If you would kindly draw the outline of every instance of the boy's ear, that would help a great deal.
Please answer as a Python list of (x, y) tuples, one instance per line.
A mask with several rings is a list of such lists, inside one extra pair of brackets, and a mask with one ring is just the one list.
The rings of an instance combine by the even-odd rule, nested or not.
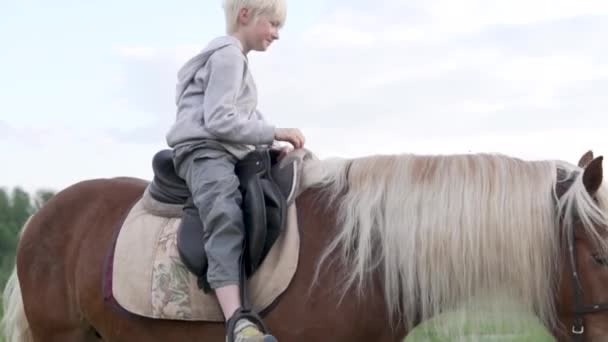
[(243, 25), (247, 25), (249, 22), (251, 15), (250, 17), (250, 12), (248, 8), (242, 8), (239, 10), (238, 17), (238, 22)]

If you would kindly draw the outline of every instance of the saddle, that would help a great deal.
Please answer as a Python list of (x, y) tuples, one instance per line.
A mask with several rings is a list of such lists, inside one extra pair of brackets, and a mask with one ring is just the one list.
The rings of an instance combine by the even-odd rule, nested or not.
[[(298, 170), (295, 162), (285, 164), (278, 161), (280, 152), (272, 149), (258, 149), (251, 152), (236, 164), (235, 170), (240, 182), (240, 190), (243, 198), (242, 207), (245, 226), (245, 242), (243, 248), (241, 273), (248, 278), (255, 272), (286, 225), (287, 208), (294, 201), (297, 188)], [(153, 166), (154, 176), (149, 188), (150, 195), (159, 202), (175, 205), (183, 205), (182, 220), (177, 233), (177, 246), (180, 257), (185, 266), (198, 278), (198, 286), (207, 293), (211, 291), (206, 276), (208, 263), (204, 248), (203, 225), (186, 184), (175, 172), (171, 150), (162, 150), (153, 157)]]

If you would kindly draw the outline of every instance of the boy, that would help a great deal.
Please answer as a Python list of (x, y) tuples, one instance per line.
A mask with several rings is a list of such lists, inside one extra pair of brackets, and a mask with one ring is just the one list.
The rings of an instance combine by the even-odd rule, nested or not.
[[(305, 138), (298, 128), (276, 128), (265, 121), (257, 108), (257, 93), (255, 84), (249, 70), (247, 55), (249, 51), (265, 51), (273, 41), (279, 38), (278, 32), (284, 23), (286, 14), (285, 0), (223, 0), (228, 35), (215, 39), (199, 54), (186, 63), (179, 72), (176, 97), (177, 111), (176, 121), (167, 135), (167, 142), (174, 152), (174, 162), (177, 173), (186, 181), (204, 226), (205, 248), (208, 260), (207, 280), (217, 297), (227, 322), (241, 306), (239, 295), (239, 261), (243, 240), (244, 229), (241, 208), (242, 197), (238, 189), (239, 182), (234, 170), (237, 161), (258, 146), (272, 144), (274, 140), (289, 142), (297, 149), (303, 147)], [(236, 342), (260, 342), (277, 341), (274, 337), (262, 334), (257, 326), (246, 319), (241, 319), (235, 325), (234, 334)]]

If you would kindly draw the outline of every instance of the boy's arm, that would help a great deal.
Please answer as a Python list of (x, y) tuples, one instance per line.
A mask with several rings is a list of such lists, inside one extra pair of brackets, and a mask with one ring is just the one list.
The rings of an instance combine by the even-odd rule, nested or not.
[(243, 82), (245, 67), (245, 61), (240, 51), (232, 46), (217, 51), (212, 55), (207, 63), (209, 70), (203, 106), (205, 125), (207, 130), (221, 140), (229, 142), (257, 145), (273, 143), (274, 138), (274, 127), (264, 120), (248, 120), (245, 115), (241, 115), (237, 112), (236, 99)]
[[(262, 112), (258, 109), (256, 109), (256, 115), (258, 118), (260, 120), (268, 124), (270, 124), (266, 119)], [(274, 138), (276, 137), (273, 137), (273, 139), (272, 143), (268, 146), (268, 144), (264, 144), (266, 145), (270, 148), (275, 148), (280, 149), (278, 145), (281, 143)], [(275, 126), (275, 131), (276, 131), (276, 127)], [(276, 132), (275, 133), (276, 136)]]

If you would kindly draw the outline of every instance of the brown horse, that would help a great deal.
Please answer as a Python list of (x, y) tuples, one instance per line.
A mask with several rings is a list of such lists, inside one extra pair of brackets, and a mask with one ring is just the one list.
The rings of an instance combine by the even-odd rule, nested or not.
[[(309, 188), (297, 200), (301, 246), (299, 268), (289, 287), (263, 319), (279, 341), (329, 341), (336, 342), (377, 341), (399, 341), (420, 321), (455, 307), (479, 293), (507, 292), (536, 314), (561, 341), (580, 336), (589, 341), (608, 341), (608, 312), (604, 305), (588, 308), (585, 304), (608, 303), (607, 239), (608, 189), (602, 185), (602, 159), (581, 160), (583, 168), (557, 161), (530, 162), (498, 155), (420, 156), (404, 155), (313, 161), (306, 165), (305, 181)], [(102, 298), (102, 269), (116, 226), (133, 202), (140, 197), (148, 183), (138, 179), (118, 178), (86, 181), (67, 188), (53, 198), (25, 224), (17, 250), (16, 267), (5, 291), (5, 332), (10, 342), (37, 341), (147, 341), (224, 341), (224, 325), (214, 323), (152, 320), (117, 310)]]

